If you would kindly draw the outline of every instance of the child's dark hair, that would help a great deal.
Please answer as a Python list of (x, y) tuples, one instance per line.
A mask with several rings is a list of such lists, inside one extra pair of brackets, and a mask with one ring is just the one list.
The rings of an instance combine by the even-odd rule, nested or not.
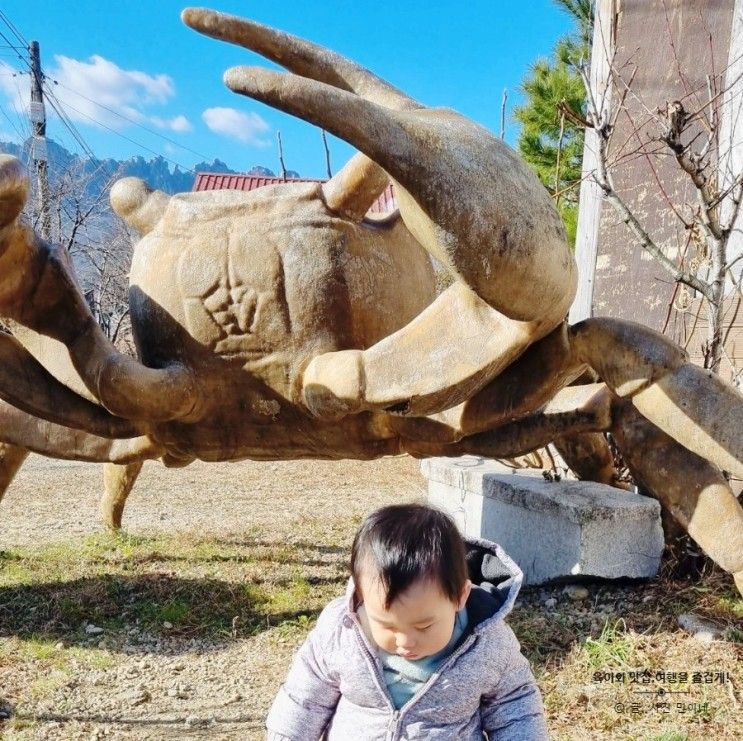
[(385, 607), (389, 608), (396, 598), (415, 582), (428, 577), (439, 585), (444, 595), (454, 602), (459, 600), (468, 578), (464, 541), (452, 519), (444, 513), (432, 507), (416, 504), (389, 505), (374, 512), (364, 520), (353, 542), (350, 567), (355, 584), (359, 587), (361, 569), (371, 567), (376, 571), (386, 591)]

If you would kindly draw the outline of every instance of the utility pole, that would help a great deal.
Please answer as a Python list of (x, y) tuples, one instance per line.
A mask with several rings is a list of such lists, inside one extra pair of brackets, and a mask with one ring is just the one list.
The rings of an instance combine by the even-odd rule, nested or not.
[(46, 119), (43, 95), (42, 76), (39, 45), (37, 41), (31, 41), (29, 48), (31, 71), (31, 90), (30, 117), (33, 128), (32, 147), (31, 152), (37, 176), (38, 207), (40, 216), (40, 231), (42, 238), (47, 240), (51, 239), (51, 219), (47, 162)]

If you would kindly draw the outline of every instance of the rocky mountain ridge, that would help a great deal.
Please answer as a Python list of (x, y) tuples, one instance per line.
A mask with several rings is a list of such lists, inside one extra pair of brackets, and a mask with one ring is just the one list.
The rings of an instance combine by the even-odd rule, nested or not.
[[(203, 161), (196, 164), (192, 170), (183, 170), (176, 164), (172, 169), (167, 159), (161, 156), (156, 156), (148, 160), (138, 155), (125, 160), (118, 160), (111, 158), (93, 160), (71, 152), (49, 138), (47, 146), (50, 180), (51, 186), (66, 174), (73, 174), (91, 195), (98, 193), (113, 179), (129, 176), (135, 176), (143, 179), (151, 187), (170, 194), (192, 190), (195, 172), (211, 172), (233, 174), (239, 174), (221, 160), (215, 158), (212, 162)], [(30, 159), (30, 139), (22, 144), (0, 141), (0, 153), (11, 154), (27, 164)], [(273, 177), (276, 173), (265, 167), (256, 165), (246, 173), (240, 173)], [(287, 171), (287, 177), (300, 177), (295, 171)]]

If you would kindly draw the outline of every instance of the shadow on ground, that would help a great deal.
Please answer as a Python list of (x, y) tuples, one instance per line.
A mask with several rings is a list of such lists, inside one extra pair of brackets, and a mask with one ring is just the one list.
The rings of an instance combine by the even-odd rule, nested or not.
[[(293, 607), (287, 606), (288, 598), (281, 590), (287, 586), (273, 582), (269, 588), (259, 584), (239, 584), (207, 578), (197, 579), (176, 577), (159, 574), (148, 574), (139, 576), (105, 575), (98, 577), (0, 588), (0, 636), (88, 645), (95, 640), (136, 627), (136, 635), (145, 634), (156, 637), (197, 637), (201, 638), (244, 637), (290, 621), (314, 618), (319, 611), (306, 601), (296, 601)], [(312, 578), (312, 584), (341, 584), (337, 578)]]
[(155, 538), (104, 535), (68, 544), (0, 551), (0, 636), (93, 647), (103, 640), (111, 651), (146, 643), (149, 651), (161, 640), (194, 638), (216, 641), (249, 636), (286, 623), (308, 624), (331, 598), (343, 592), (345, 581), (345, 563), (338, 548), (304, 542), (290, 544), (250, 538), (203, 539)]

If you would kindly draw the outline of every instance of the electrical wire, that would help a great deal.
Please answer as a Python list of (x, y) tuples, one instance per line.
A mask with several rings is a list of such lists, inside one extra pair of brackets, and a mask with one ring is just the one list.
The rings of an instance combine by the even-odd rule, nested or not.
[[(166, 136), (83, 94), (52, 78), (49, 78), (42, 74), (42, 83), (46, 99), (64, 126), (87, 157), (93, 162), (103, 164), (95, 155), (65, 110), (68, 109), (89, 120), (100, 127), (120, 137), (141, 149), (163, 159), (184, 172), (195, 174), (195, 169), (186, 167), (173, 159), (164, 156), (160, 153), (110, 127), (66, 102), (62, 103), (52, 89), (50, 83), (60, 86), (84, 99), (162, 139), (207, 161), (207, 156), (188, 147), (171, 138)], [(1, 48), (11, 49), (27, 68), (32, 72), (31, 63), (19, 52), (27, 50), (20, 48), (0, 29), (0, 38), (8, 45)], [(2, 10), (0, 10), (0, 18), (12, 35), (28, 48), (28, 43), (25, 38)], [(18, 129), (11, 123), (18, 134)]]
[(101, 108), (134, 125), (138, 126), (149, 133), (160, 138), (205, 160), (208, 160), (208, 155), (203, 154), (188, 147), (171, 138), (166, 136), (115, 110), (75, 90), (53, 78), (47, 78), (56, 84)]
[(63, 104), (69, 109), (86, 118), (94, 122), (99, 126), (120, 137), (140, 148), (158, 157), (160, 157), (169, 163), (179, 167), (181, 171), (187, 172), (195, 174), (195, 169), (187, 167), (180, 163), (170, 158), (164, 156), (155, 150), (152, 149), (104, 124), (93, 117), (81, 111), (68, 103)]
[(23, 36), (17, 28), (10, 20), (4, 12), (0, 8), (0, 19), (4, 22), (11, 32), (25, 47), (28, 47), (28, 42)]
[(30, 64), (24, 55), (28, 50), (25, 48), (19, 47), (11, 42), (5, 34), (0, 30), (0, 38), (7, 42), (7, 48), (12, 49), (16, 55), (24, 64), (30, 68)]
[(8, 122), (18, 136), (20, 141), (23, 141), (24, 137), (23, 133), (21, 132), (10, 117), (2, 107), (0, 107), (0, 113)]
[(52, 92), (45, 86), (46, 99), (54, 111), (56, 112), (64, 126), (68, 129), (73, 137), (82, 148), (86, 155), (92, 160), (96, 160), (97, 158), (67, 115), (61, 103)]

